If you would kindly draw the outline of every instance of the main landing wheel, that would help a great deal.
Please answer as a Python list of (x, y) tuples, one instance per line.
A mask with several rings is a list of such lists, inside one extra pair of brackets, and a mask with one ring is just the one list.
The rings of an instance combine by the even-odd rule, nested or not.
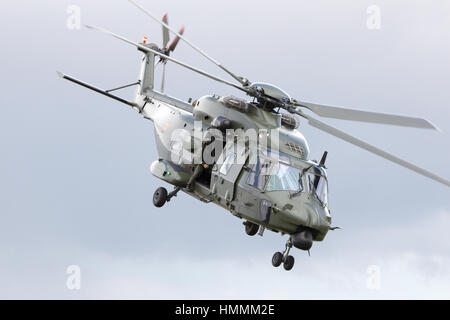
[(168, 193), (166, 189), (162, 187), (156, 189), (153, 196), (153, 202), (154, 206), (159, 208), (163, 206), (166, 202), (167, 201)]

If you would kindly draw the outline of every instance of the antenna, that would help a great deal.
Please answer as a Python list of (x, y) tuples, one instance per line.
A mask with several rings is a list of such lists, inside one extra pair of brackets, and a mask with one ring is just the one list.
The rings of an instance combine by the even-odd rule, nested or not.
[(319, 166), (325, 168), (325, 164), (327, 157), (328, 153), (329, 152), (325, 151), (320, 161)]

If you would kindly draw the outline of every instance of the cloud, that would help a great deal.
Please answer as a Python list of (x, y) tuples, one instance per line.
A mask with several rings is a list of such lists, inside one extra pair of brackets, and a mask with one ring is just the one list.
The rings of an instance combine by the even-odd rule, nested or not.
[[(185, 252), (170, 247), (170, 252), (155, 251), (151, 253), (140, 254), (136, 251), (129, 255), (122, 252), (112, 254), (86, 248), (60, 248), (55, 242), (48, 250), (54, 253), (41, 256), (41, 265), (22, 264), (22, 270), (16, 271), (16, 277), (3, 282), (0, 296), (8, 298), (51, 298), (164, 299), (359, 299), (450, 298), (450, 258), (448, 229), (450, 225), (450, 214), (444, 211), (434, 214), (427, 214), (418, 219), (393, 226), (367, 227), (344, 237), (335, 234), (324, 242), (317, 244), (310, 257), (295, 249), (296, 266), (288, 273), (281, 267), (275, 270), (270, 263), (270, 255), (262, 256), (261, 250), (254, 252), (249, 251), (247, 255), (202, 257)], [(82, 272), (82, 287), (80, 291), (69, 291), (65, 286), (65, 268), (72, 264), (80, 265)], [(369, 276), (368, 268), (371, 264), (380, 268), (380, 290), (369, 290), (366, 284)], [(14, 274), (13, 268), (17, 261), (11, 261), (9, 267), (2, 263), (1, 270), (2, 275)], [(30, 262), (35, 257), (28, 256)]]

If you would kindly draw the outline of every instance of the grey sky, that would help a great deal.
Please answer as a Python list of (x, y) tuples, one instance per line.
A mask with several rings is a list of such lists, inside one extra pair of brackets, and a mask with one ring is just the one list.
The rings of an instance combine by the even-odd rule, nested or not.
[[(310, 143), (313, 158), (319, 158), (324, 150), (329, 150), (330, 202), (334, 223), (344, 229), (330, 233), (323, 243), (315, 243), (310, 256), (295, 250), (296, 266), (290, 273), (271, 267), (271, 255), (284, 247), (285, 237), (267, 232), (263, 238), (246, 236), (240, 221), (218, 207), (203, 204), (183, 194), (159, 211), (150, 204), (154, 189), (163, 184), (151, 176), (148, 166), (157, 158), (152, 124), (122, 105), (57, 78), (57, 69), (107, 89), (136, 81), (141, 56), (135, 49), (112, 38), (86, 30), (71, 31), (66, 28), (67, 5), (80, 5), (82, 23), (99, 25), (138, 41), (145, 36), (160, 44), (161, 28), (125, 0), (19, 1), (0, 2), (2, 36), (1, 67), (0, 167), (0, 298), (450, 298), (450, 200), (448, 188), (347, 144), (302, 123), (300, 128)], [(424, 117), (438, 125), (444, 133), (331, 120), (325, 121), (445, 177), (450, 178), (449, 112), (450, 54), (450, 5), (448, 1), (304, 1), (236, 1), (139, 1), (159, 17), (168, 11), (170, 24), (177, 28), (185, 24), (187, 37), (229, 68), (253, 81), (272, 82), (303, 101)], [(208, 94), (240, 94), (233, 90), (172, 65), (168, 66), (166, 92), (186, 100)], [(181, 42), (174, 56), (227, 79), (222, 72)], [(75, 264), (82, 268), (82, 288), (78, 292), (66, 289), (66, 266)], [(381, 266), (381, 290), (375, 291), (366, 289), (368, 265)], [(368, 30), (366, 8), (375, 3), (381, 8), (381, 30)], [(133, 90), (123, 91), (122, 96), (131, 98)]]

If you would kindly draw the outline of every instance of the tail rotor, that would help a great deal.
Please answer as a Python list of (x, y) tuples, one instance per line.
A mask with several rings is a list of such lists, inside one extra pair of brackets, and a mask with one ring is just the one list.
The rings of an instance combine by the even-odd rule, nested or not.
[[(168, 28), (163, 25), (162, 27), (163, 33), (163, 49), (166, 49), (167, 47), (167, 45), (170, 40), (170, 36)], [(163, 16), (162, 20), (164, 23), (164, 24), (168, 25), (168, 15), (167, 13)]]
[[(180, 39), (181, 38), (177, 35), (169, 45), (170, 37), (169, 29), (165, 26), (168, 26), (168, 15), (167, 13), (163, 16), (162, 20), (163, 24), (162, 23), (163, 45), (162, 49), (163, 53), (167, 56), (170, 56), (171, 52), (175, 52), (174, 51), (178, 44)], [(162, 74), (161, 89), (161, 93), (164, 93), (165, 82), (166, 72), (166, 68), (167, 60), (162, 58), (158, 61), (158, 63), (162, 63)], [(183, 35), (185, 30), (184, 25), (180, 30), (179, 35)]]

